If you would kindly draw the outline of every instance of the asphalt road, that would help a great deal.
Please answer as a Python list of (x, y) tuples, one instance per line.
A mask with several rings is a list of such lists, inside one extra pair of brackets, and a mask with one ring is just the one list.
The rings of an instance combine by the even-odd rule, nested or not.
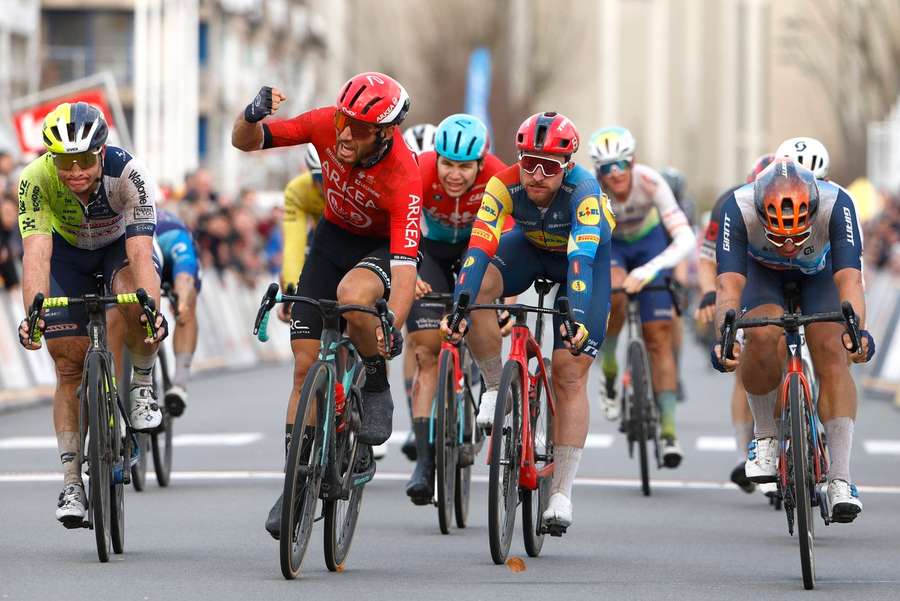
[[(366, 490), (360, 521), (345, 572), (333, 575), (325, 569), (320, 536), (313, 536), (300, 581), (284, 582), (279, 571), (277, 546), (263, 529), (264, 517), (281, 488), (284, 400), (289, 389), (290, 367), (285, 365), (204, 377), (194, 382), (189, 410), (177, 423), (175, 475), (170, 489), (159, 489), (153, 481), (145, 492), (126, 495), (126, 554), (99, 565), (91, 532), (64, 530), (52, 516), (61, 482), (48, 406), (0, 416), (0, 599), (224, 599), (486, 599), (501, 596), (520, 599), (774, 599), (802, 594), (797, 541), (788, 536), (783, 513), (773, 511), (760, 494), (746, 495), (725, 482), (736, 461), (728, 414), (729, 378), (708, 370), (702, 351), (689, 344), (685, 354), (684, 376), (689, 399), (679, 406), (679, 434), (687, 455), (681, 469), (655, 472), (653, 496), (644, 499), (638, 491), (636, 462), (628, 459), (622, 438), (594, 406), (590, 440), (574, 490), (575, 522), (563, 539), (547, 539), (541, 558), (527, 559), (518, 534), (511, 553), (525, 560), (524, 572), (491, 563), (486, 530), (486, 470), (480, 457), (468, 529), (441, 536), (435, 509), (411, 506), (403, 491), (411, 467), (395, 443)], [(900, 586), (900, 414), (886, 402), (862, 402), (852, 464), (866, 509), (853, 525), (817, 526), (817, 598), (899, 599)], [(397, 441), (408, 427), (397, 367), (392, 376), (398, 408), (394, 419)]]

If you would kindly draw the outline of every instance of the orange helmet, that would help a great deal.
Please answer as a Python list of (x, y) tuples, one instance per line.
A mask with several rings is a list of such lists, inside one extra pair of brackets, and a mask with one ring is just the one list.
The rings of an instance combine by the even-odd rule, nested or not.
[(769, 234), (780, 237), (801, 237), (805, 240), (818, 209), (819, 195), (817, 184), (812, 172), (788, 158), (777, 158), (757, 176), (754, 185), (754, 197), (757, 214)]

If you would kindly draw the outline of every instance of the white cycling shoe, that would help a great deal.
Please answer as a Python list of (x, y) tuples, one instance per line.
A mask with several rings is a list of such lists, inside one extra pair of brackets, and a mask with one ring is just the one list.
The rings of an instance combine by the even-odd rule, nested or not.
[(83, 485), (81, 484), (71, 484), (65, 486), (63, 490), (59, 495), (57, 508), (55, 513), (56, 519), (68, 528), (80, 528), (86, 516), (87, 501)]
[(388, 450), (388, 443), (386, 442), (378, 445), (372, 447), (373, 456), (375, 460), (380, 460), (384, 458), (387, 454)]
[(605, 387), (601, 386), (601, 405), (604, 416), (609, 421), (619, 421), (621, 414), (621, 403), (617, 395), (613, 394), (612, 396), (609, 395), (609, 391), (605, 389)]
[(487, 390), (482, 394), (477, 417), (476, 418), (476, 424), (480, 427), (487, 430), (491, 428), (494, 416), (498, 394), (498, 390)]
[(828, 505), (831, 521), (841, 523), (848, 523), (854, 521), (857, 516), (862, 510), (862, 504), (859, 498), (859, 494), (856, 486), (840, 479), (836, 479), (829, 482), (827, 490)]
[(551, 496), (548, 503), (548, 507), (543, 514), (543, 519), (546, 526), (558, 526), (563, 528), (567, 528), (572, 524), (573, 518), (573, 508), (571, 500), (561, 492), (557, 492)]
[(754, 439), (748, 446), (748, 453), (745, 465), (745, 472), (748, 479), (753, 482), (760, 483), (775, 482), (777, 478), (777, 461), (778, 441), (773, 437), (765, 437), (767, 438)]
[(135, 385), (130, 388), (131, 411), (129, 416), (131, 425), (134, 430), (140, 432), (146, 432), (156, 430), (161, 425), (163, 417), (162, 413), (156, 400), (153, 395), (153, 391), (152, 386), (146, 385)]

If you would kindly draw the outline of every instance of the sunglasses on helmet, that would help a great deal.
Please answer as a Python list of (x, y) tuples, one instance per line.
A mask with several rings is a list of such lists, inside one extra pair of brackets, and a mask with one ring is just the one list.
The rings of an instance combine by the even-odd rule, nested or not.
[(351, 136), (355, 139), (367, 138), (375, 134), (379, 128), (377, 126), (354, 119), (346, 115), (337, 109), (334, 114), (334, 125), (338, 132), (342, 132), (348, 127), (350, 128)]
[(58, 170), (69, 171), (77, 164), (83, 170), (90, 168), (98, 163), (100, 150), (96, 151), (89, 151), (76, 153), (58, 154), (51, 154), (54, 164)]
[(597, 167), (598, 173), (602, 176), (606, 176), (612, 173), (613, 168), (617, 168), (619, 171), (624, 172), (631, 168), (631, 160), (625, 159), (614, 161), (614, 162), (602, 164)]
[(802, 233), (790, 235), (779, 235), (766, 231), (765, 234), (766, 239), (775, 247), (780, 248), (784, 246), (789, 240), (794, 244), (792, 245), (799, 247), (807, 241), (811, 234), (811, 230), (807, 230)]
[(562, 159), (554, 159), (549, 157), (539, 156), (528, 154), (521, 154), (519, 157), (519, 165), (526, 173), (533, 174), (540, 168), (545, 177), (551, 177), (557, 175), (565, 170), (568, 161)]

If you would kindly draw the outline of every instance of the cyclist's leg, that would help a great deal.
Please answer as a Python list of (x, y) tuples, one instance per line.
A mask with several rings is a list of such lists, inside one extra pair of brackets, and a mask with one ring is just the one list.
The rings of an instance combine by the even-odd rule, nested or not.
[[(829, 501), (835, 521), (851, 521), (862, 507), (850, 475), (850, 457), (858, 403), (857, 391), (849, 369), (847, 354), (841, 341), (844, 325), (835, 323), (814, 323), (804, 329), (819, 386), (819, 415), (825, 427), (830, 460), (828, 476), (829, 486), (828, 491)], [(801, 278), (801, 303), (804, 313), (839, 311), (840, 301), (830, 269), (827, 268), (818, 274)]]
[(748, 480), (746, 475), (745, 464), (748, 448), (753, 438), (753, 419), (747, 399), (747, 395), (742, 383), (739, 369), (734, 375), (734, 382), (731, 397), (731, 413), (732, 423), (735, 434), (738, 463), (732, 471), (731, 480), (744, 491), (749, 493), (755, 491), (755, 484)]
[[(755, 482), (774, 481), (776, 467), (778, 426), (776, 415), (784, 359), (783, 332), (775, 326), (745, 330), (740, 369), (742, 381), (747, 391), (748, 403), (754, 419), (754, 441), (750, 443), (745, 469), (748, 477)], [(747, 280), (742, 301), (745, 311), (744, 318), (777, 317), (783, 314), (782, 274), (762, 266), (751, 260), (748, 264)]]
[(198, 325), (196, 314), (197, 296), (201, 288), (200, 266), (190, 231), (179, 229), (169, 233), (175, 235), (173, 242), (168, 248), (165, 259), (166, 263), (171, 262), (171, 274), (174, 290), (178, 297), (178, 315), (173, 337), (173, 345), (175, 360), (175, 371), (173, 383), (183, 393), (190, 377), (190, 367), (197, 344), (198, 336)]
[[(618, 374), (618, 365), (616, 355), (619, 335), (622, 329), (626, 317), (627, 297), (621, 293), (611, 296), (611, 306), (607, 334), (600, 351), (602, 357), (601, 365), (605, 380), (605, 396), (604, 409), (609, 419), (616, 419), (618, 415), (618, 401), (615, 394), (615, 381)], [(627, 275), (628, 263), (626, 254), (627, 245), (623, 242), (612, 238), (610, 245), (611, 261), (611, 287), (621, 287)]]

